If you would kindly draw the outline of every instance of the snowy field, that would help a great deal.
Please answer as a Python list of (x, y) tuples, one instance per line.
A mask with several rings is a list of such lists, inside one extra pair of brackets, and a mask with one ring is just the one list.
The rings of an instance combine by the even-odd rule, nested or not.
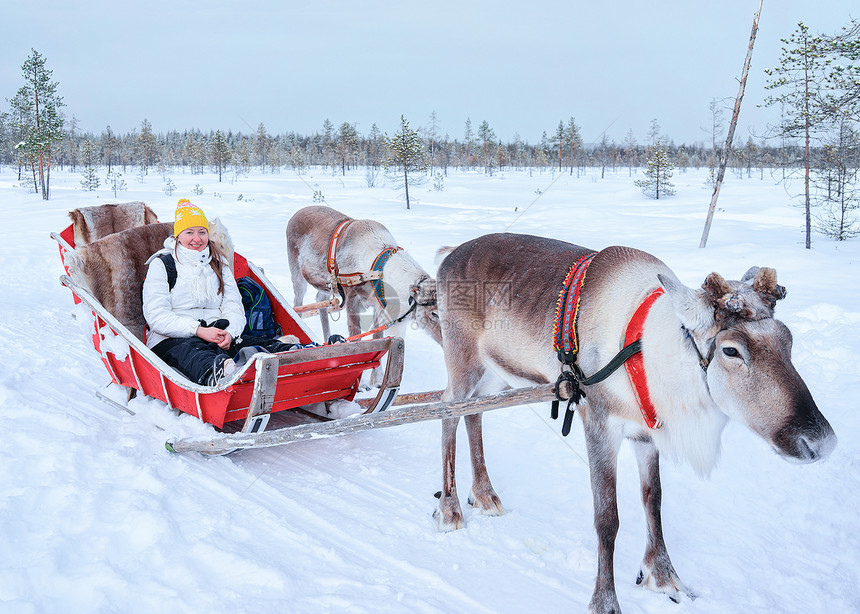
[[(488, 468), (508, 515), (494, 519), (466, 510), (468, 527), (440, 535), (431, 518), (441, 484), (440, 423), (430, 422), (217, 457), (168, 454), (163, 445), (168, 433), (198, 432), (207, 428), (148, 399), (133, 400), (134, 417), (94, 397), (109, 377), (76, 319), (70, 293), (57, 282), (62, 267), (50, 232), (65, 229), (71, 208), (142, 199), (164, 220), (171, 220), (177, 198), (188, 197), (226, 224), (240, 251), (266, 270), (267, 276), (291, 299), (284, 233), (289, 217), (321, 191), (329, 205), (352, 216), (379, 220), (432, 273), (436, 249), (491, 232), (508, 231), (552, 236), (597, 249), (619, 243), (649, 251), (665, 261), (687, 285), (697, 287), (712, 270), (735, 280), (752, 265), (773, 266), (789, 293), (776, 312), (794, 333), (794, 362), (840, 439), (834, 454), (822, 463), (799, 466), (783, 461), (747, 429), (732, 422), (723, 435), (723, 460), (707, 480), (664, 458), (664, 526), (668, 548), (680, 577), (699, 597), (678, 604), (634, 585), (646, 538), (635, 463), (630, 446), (623, 446), (619, 470), (620, 528), (615, 556), (618, 598), (626, 614), (860, 613), (860, 366), (860, 240), (839, 244), (816, 234), (811, 252), (803, 249), (802, 212), (772, 179), (726, 177), (707, 249), (697, 249), (710, 196), (703, 170), (675, 174), (676, 197), (655, 201), (644, 198), (625, 168), (600, 180), (598, 170), (579, 177), (548, 172), (451, 173), (442, 191), (414, 187), (411, 212), (389, 187), (367, 188), (364, 169), (342, 176), (316, 168), (300, 176), (289, 170), (217, 182), (215, 175), (169, 174), (178, 189), (170, 198), (163, 193), (163, 178), (154, 172), (141, 184), (128, 169), (126, 193), (82, 192), (79, 175), (54, 170), (50, 202), (18, 186), (14, 169), (0, 168), (2, 292), (0, 296), (0, 411), (4, 432), (0, 465), (0, 612), (9, 614), (190, 612), (195, 613), (540, 613), (585, 612), (596, 572), (596, 540), (582, 427), (577, 420), (570, 436), (563, 439), (545, 404), (490, 412), (484, 418)], [(405, 392), (444, 388), (446, 380), (441, 351), (421, 330), (406, 333)], [(468, 456), (462, 427), (458, 460), (461, 496), (469, 491)], [(334, 331), (346, 332), (343, 317)]]

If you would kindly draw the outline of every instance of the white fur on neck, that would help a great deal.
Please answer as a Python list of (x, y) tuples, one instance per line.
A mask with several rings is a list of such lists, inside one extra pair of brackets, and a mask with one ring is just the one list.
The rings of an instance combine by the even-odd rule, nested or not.
[(686, 460), (699, 475), (708, 475), (719, 460), (721, 448), (721, 434), (729, 418), (714, 404), (707, 386), (705, 374), (698, 363), (698, 357), (690, 341), (686, 339), (668, 296), (655, 302), (643, 332), (643, 359), (651, 397), (663, 426), (649, 432), (660, 451), (676, 459)]

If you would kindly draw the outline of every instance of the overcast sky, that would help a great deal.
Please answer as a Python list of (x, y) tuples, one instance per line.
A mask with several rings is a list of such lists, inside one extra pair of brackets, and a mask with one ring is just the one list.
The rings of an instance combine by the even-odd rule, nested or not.
[[(620, 144), (631, 129), (638, 142), (645, 142), (652, 118), (675, 143), (710, 142), (710, 101), (725, 98), (727, 124), (736, 93), (758, 0), (651, 0), (607, 0), (603, 2), (571, 0), (346, 1), (232, 0), (127, 2), (120, 0), (14, 2), (3, 0), (0, 45), (0, 111), (23, 83), (20, 68), (33, 47), (45, 56), (67, 106), (66, 114), (77, 118), (80, 129), (100, 133), (108, 124), (116, 133), (137, 130), (145, 117), (156, 132), (191, 129), (253, 132), (262, 122), (270, 134), (294, 131), (307, 135), (319, 131), (327, 118), (336, 126), (348, 121), (365, 136), (373, 124), (392, 135), (403, 113), (414, 129), (426, 125), (435, 110), (441, 134), (462, 140), (467, 117), (475, 129), (485, 119), (500, 139), (511, 142), (516, 134), (532, 144), (573, 116), (586, 142), (597, 141), (603, 132)], [(755, 108), (765, 97), (765, 70), (778, 64), (782, 38), (790, 37), (800, 19), (814, 32), (834, 33), (860, 14), (858, 0), (765, 0), (736, 141), (744, 143), (752, 131), (763, 132), (775, 111)]]

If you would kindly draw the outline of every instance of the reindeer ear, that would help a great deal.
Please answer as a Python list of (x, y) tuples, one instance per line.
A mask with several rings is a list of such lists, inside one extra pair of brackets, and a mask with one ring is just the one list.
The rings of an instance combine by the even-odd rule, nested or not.
[(682, 284), (674, 275), (668, 275), (658, 274), (658, 279), (672, 301), (673, 309), (683, 325), (690, 330), (706, 329), (714, 324), (713, 308), (699, 292)]
[(777, 275), (775, 269), (765, 267), (760, 269), (755, 276), (752, 285), (753, 289), (765, 300), (773, 307), (777, 301), (786, 297), (786, 288), (777, 283)]
[(761, 268), (757, 266), (753, 266), (741, 277), (740, 281), (743, 283), (749, 283), (753, 280)]

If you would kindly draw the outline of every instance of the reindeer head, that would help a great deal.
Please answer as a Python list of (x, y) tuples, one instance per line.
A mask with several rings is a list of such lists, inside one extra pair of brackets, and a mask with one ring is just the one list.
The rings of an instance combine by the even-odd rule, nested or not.
[(441, 346), (441, 330), (437, 304), (437, 291), (436, 280), (427, 276), (424, 276), (410, 286), (410, 298), (416, 303), (415, 319), (419, 327), (424, 328)]
[(778, 284), (774, 269), (753, 267), (738, 281), (727, 281), (717, 273), (709, 274), (699, 291), (687, 288), (675, 279), (660, 275), (660, 280), (672, 300), (676, 314), (695, 345), (705, 370), (705, 379), (713, 402), (728, 416), (743, 423), (768, 442), (783, 457), (803, 462), (812, 462), (829, 454), (837, 441), (832, 429), (818, 409), (806, 385), (791, 362), (792, 336), (787, 326), (772, 317), (775, 303), (786, 295), (786, 289)]

